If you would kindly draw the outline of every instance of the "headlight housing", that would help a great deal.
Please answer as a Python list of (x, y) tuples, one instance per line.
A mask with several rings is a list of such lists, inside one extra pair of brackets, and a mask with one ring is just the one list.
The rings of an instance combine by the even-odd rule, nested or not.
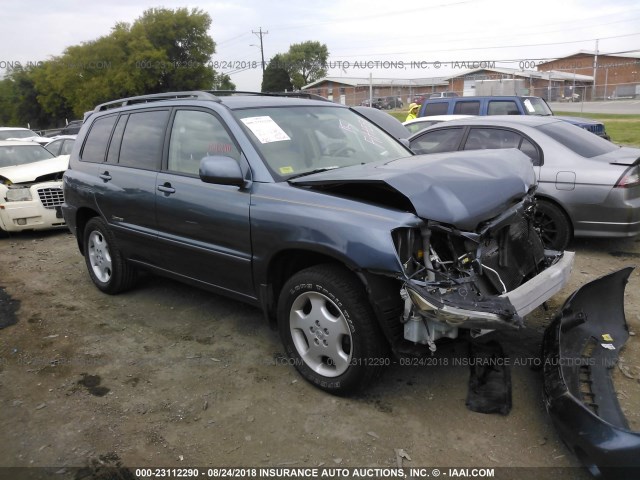
[(21, 187), (19, 188), (9, 188), (6, 193), (6, 199), (8, 202), (13, 201), (28, 201), (32, 200), (31, 190), (27, 187)]

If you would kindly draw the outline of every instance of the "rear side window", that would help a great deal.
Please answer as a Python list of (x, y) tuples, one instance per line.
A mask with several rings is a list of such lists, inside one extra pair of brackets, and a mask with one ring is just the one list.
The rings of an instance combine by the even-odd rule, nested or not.
[(86, 140), (80, 157), (82, 161), (95, 162), (103, 162), (105, 159), (106, 150), (113, 127), (117, 117), (116, 115), (112, 115), (100, 118), (95, 121), (92, 126)]
[(487, 111), (487, 115), (519, 115), (520, 113), (516, 104), (514, 101), (489, 101)]
[(130, 114), (123, 135), (120, 149), (119, 164), (123, 166), (129, 166), (142, 169), (155, 170), (160, 168), (164, 137), (169, 114), (169, 110), (151, 111)]
[(480, 101), (459, 101), (455, 103), (453, 114), (478, 115), (480, 111)]
[(424, 154), (444, 152), (457, 151), (462, 136), (463, 128), (446, 128), (446, 129), (430, 131), (416, 138), (411, 142), (410, 147), (416, 154)]
[(586, 158), (590, 158), (604, 154), (620, 148), (612, 143), (592, 133), (563, 121), (558, 121), (549, 124), (541, 125), (536, 128), (574, 152)]
[(439, 115), (443, 115), (447, 114), (448, 106), (448, 102), (437, 102), (431, 103), (426, 104), (424, 111), (423, 116)]

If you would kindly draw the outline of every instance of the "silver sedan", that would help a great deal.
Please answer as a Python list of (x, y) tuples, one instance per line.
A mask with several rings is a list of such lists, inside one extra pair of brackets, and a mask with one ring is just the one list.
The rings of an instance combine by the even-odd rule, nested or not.
[(422, 130), (409, 138), (411, 148), (415, 153), (422, 154), (464, 150), (518, 148), (532, 159), (538, 180), (536, 221), (547, 247), (560, 250), (566, 247), (573, 236), (610, 237), (628, 237), (640, 233), (640, 149), (618, 146), (578, 127), (552, 117), (512, 116), (493, 116), (451, 121)]

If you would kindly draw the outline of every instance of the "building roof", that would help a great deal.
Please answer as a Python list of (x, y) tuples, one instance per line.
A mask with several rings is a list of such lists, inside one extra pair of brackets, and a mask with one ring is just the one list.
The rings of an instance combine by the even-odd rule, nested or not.
[(351, 77), (324, 77), (302, 87), (302, 90), (315, 87), (324, 82), (331, 82), (337, 84), (341, 84), (355, 87), (362, 86), (369, 86), (371, 81), (372, 87), (386, 87), (390, 86), (407, 87), (429, 87), (439, 85), (448, 86), (448, 77), (415, 78), (413, 79), (387, 78)]
[[(611, 53), (601, 52), (597, 52), (597, 55), (600, 56), (616, 57), (634, 59), (640, 59), (640, 51), (628, 51), (630, 52)], [(551, 63), (552, 62), (569, 58), (581, 55), (594, 56), (596, 55), (596, 51), (584, 50), (580, 50), (576, 52), (566, 56), (560, 57), (543, 62), (541, 64)]]
[(480, 68), (471, 70), (467, 70), (447, 78), (455, 78), (470, 75), (481, 72), (489, 72), (523, 78), (536, 78), (548, 80), (548, 79), (557, 81), (564, 80), (574, 80), (581, 82), (593, 82), (593, 77), (587, 75), (575, 74), (572, 72), (565, 72), (553, 70), (548, 71), (520, 70), (516, 69), (493, 67), (495, 68)]

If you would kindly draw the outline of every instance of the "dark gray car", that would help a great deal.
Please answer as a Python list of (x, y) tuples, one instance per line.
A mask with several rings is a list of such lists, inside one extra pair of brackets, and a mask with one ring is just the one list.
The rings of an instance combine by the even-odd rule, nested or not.
[(114, 294), (133, 286), (138, 268), (151, 271), (259, 306), (279, 330), (287, 355), (303, 377), (324, 390), (342, 394), (366, 386), (389, 361), (388, 352), (400, 355), (430, 353), (440, 338), (454, 338), (467, 329), (518, 329), (524, 316), (561, 289), (568, 279), (573, 259), (572, 252), (545, 251), (533, 225), (534, 174), (529, 158), (516, 150), (416, 156), (394, 138), (348, 107), (315, 100), (254, 95), (217, 96), (206, 92), (184, 92), (126, 99), (99, 106), (86, 120), (78, 136), (64, 180), (65, 196), (64, 215), (77, 240), (92, 280), (101, 291)]
[(640, 231), (640, 149), (618, 146), (571, 124), (553, 117), (509, 116), (473, 117), (452, 121), (422, 130), (410, 138), (411, 148), (417, 153), (428, 153), (509, 148), (518, 148), (531, 158), (539, 181), (536, 194), (538, 226), (547, 245), (558, 250), (566, 248), (572, 236), (581, 237), (625, 237), (637, 235)]

